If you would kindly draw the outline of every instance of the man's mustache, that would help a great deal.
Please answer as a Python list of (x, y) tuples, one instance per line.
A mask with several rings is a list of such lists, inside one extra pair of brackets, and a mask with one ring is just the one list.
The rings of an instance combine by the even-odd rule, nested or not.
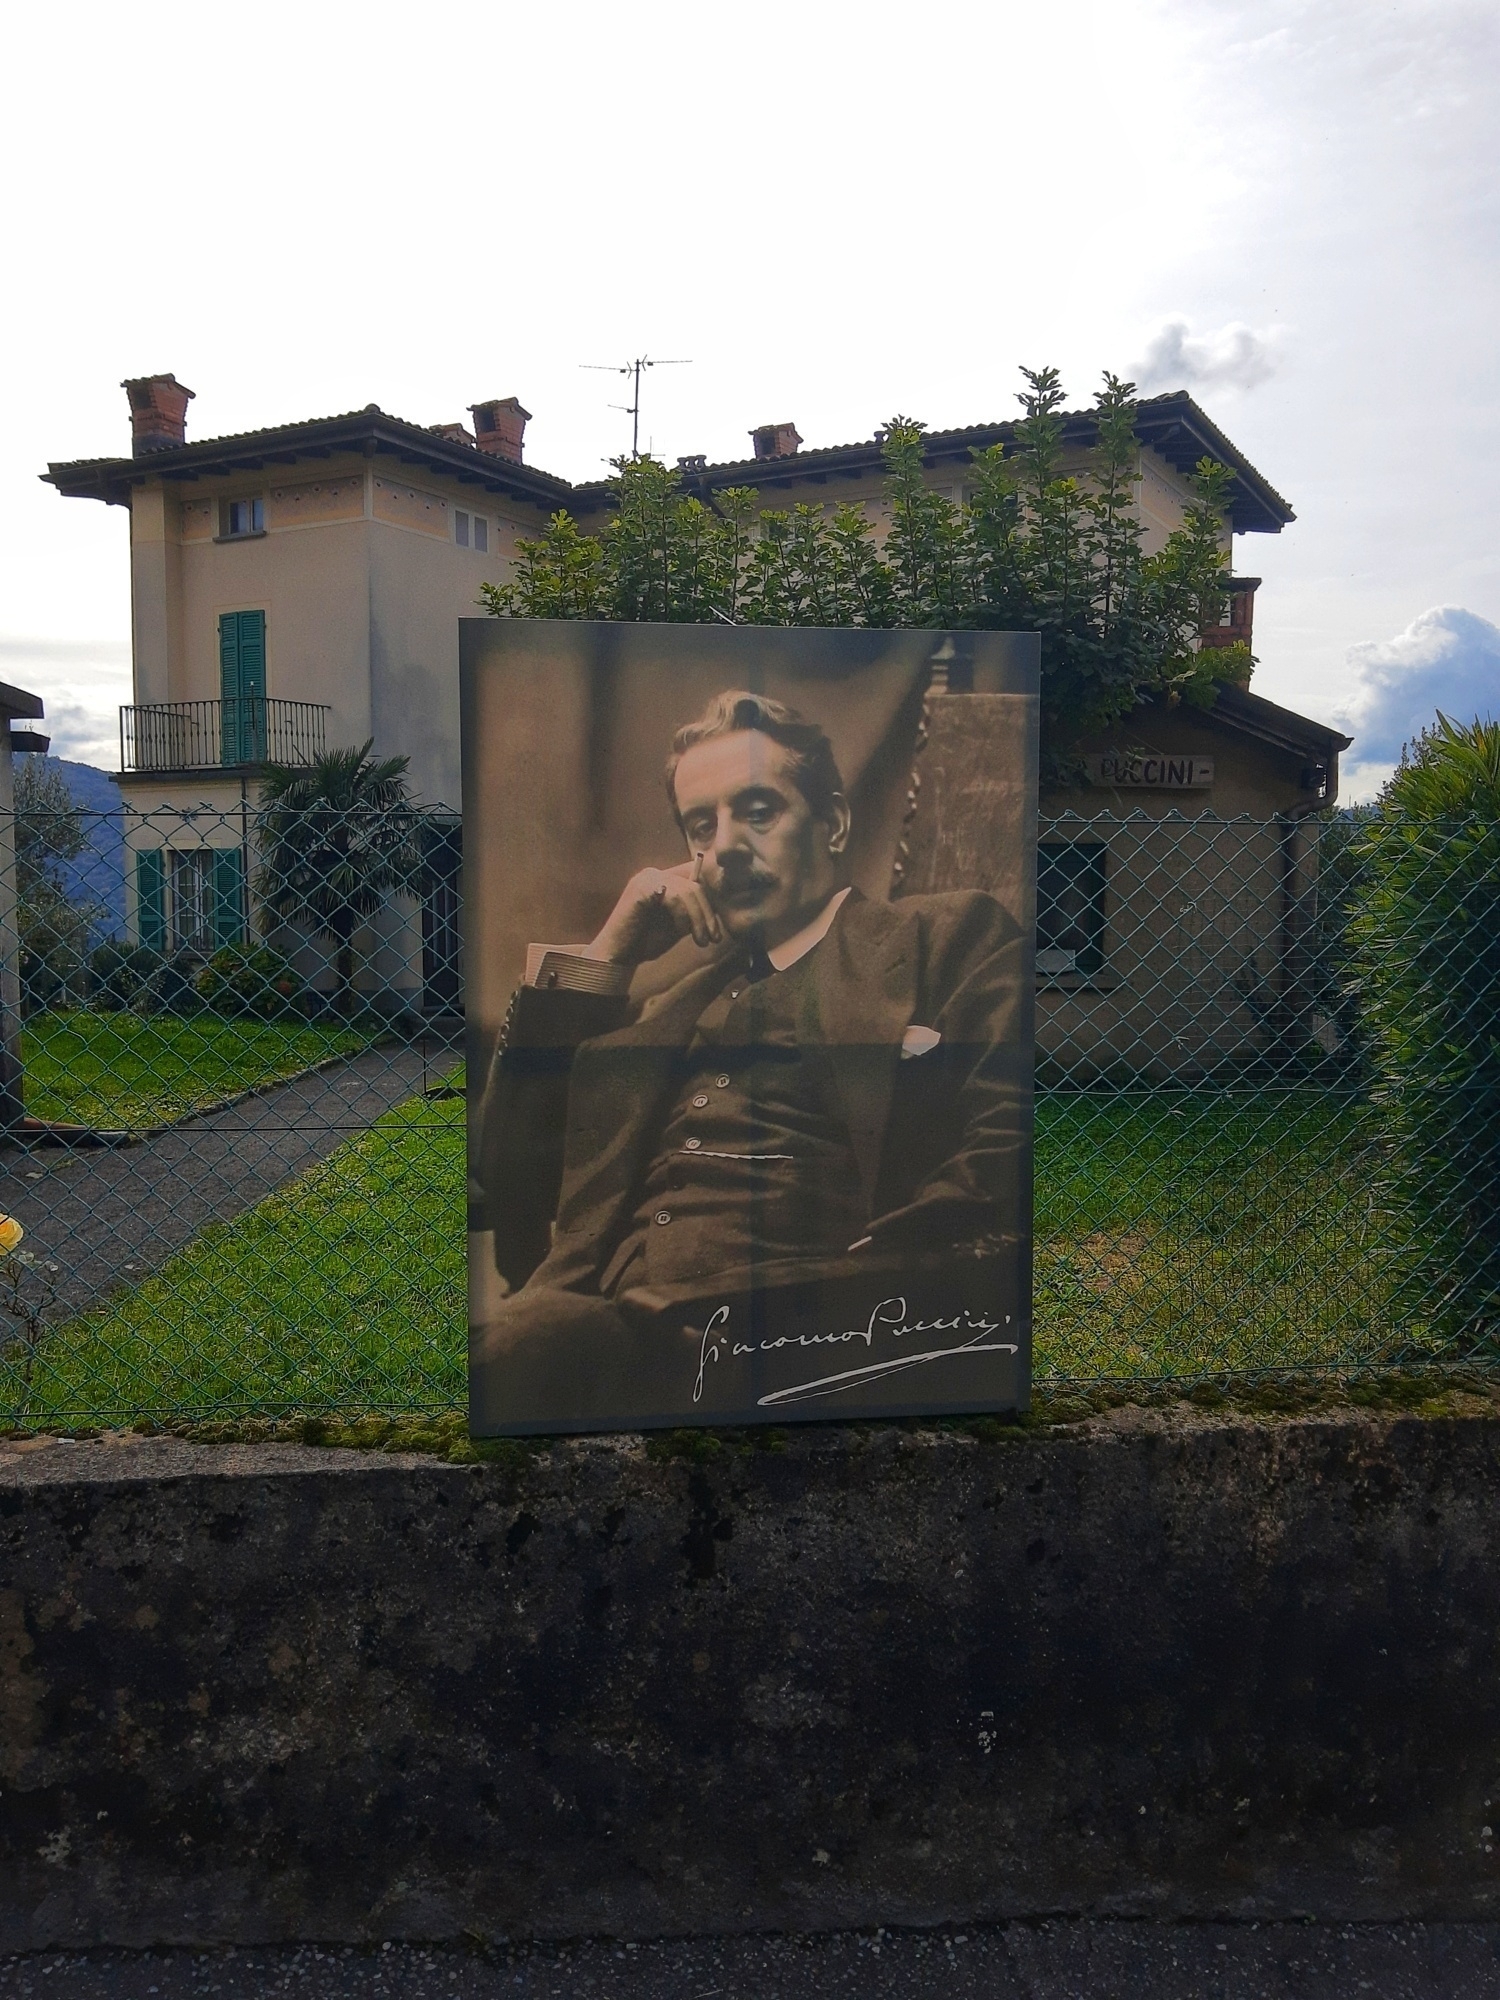
[(719, 867), (715, 872), (716, 879), (709, 878), (705, 883), (711, 897), (740, 895), (748, 891), (763, 893), (776, 887), (778, 878), (774, 875), (756, 867), (752, 864), (731, 864)]

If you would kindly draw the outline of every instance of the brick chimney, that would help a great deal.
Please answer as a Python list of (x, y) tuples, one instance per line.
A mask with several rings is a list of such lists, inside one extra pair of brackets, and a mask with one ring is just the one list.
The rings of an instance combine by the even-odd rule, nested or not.
[(430, 426), (434, 433), (447, 441), (472, 446), (476, 443), (475, 435), (459, 422), (449, 422)]
[(754, 456), (757, 460), (777, 458), (795, 455), (803, 441), (793, 422), (759, 425), (750, 434), (753, 444)]
[(522, 461), (524, 432), (531, 413), (525, 410), (514, 396), (470, 406), (475, 426), (475, 441), (480, 450), (518, 463)]
[(120, 385), (126, 389), (131, 413), (133, 438), (133, 455), (138, 457), (156, 451), (181, 446), (185, 441), (186, 409), (195, 392), (178, 383), (174, 375), (169, 373), (127, 380)]

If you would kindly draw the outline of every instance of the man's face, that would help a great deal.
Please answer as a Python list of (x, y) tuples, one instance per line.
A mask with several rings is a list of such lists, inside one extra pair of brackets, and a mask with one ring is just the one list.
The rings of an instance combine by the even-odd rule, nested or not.
[(794, 933), (822, 907), (839, 883), (839, 861), (847, 836), (847, 811), (841, 807), (835, 821), (817, 820), (791, 775), (794, 759), (786, 748), (758, 731), (745, 729), (689, 747), (677, 764), (674, 782), (675, 801), (692, 856), (702, 855), (701, 882), (729, 935), (738, 939), (753, 936), (771, 947)]

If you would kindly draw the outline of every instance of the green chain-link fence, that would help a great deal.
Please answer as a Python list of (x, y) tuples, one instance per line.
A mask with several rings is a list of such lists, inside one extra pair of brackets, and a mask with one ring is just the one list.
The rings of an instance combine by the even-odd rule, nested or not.
[[(379, 816), (322, 814), (276, 828), (242, 808), (19, 818), (16, 904), (0, 911), (6, 1035), (0, 1207), (26, 1234), (0, 1261), (0, 1428), (461, 1408), (465, 1390), (465, 1129), (457, 819), (446, 811), (414, 814), (395, 840)], [(1328, 818), (1262, 822), (1165, 815), (1044, 820), (1039, 861), (1035, 1367), (1039, 1382), (1182, 1380), (1493, 1359), (1500, 1340), (1500, 944), (1500, 829)]]

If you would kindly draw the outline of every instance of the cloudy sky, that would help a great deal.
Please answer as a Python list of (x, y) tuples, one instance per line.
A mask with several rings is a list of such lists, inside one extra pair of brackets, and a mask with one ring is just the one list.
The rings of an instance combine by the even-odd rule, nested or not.
[(1494, 467), (1500, 435), (1499, 11), (1467, 0), (997, 0), (916, 8), (873, 0), (762, 0), (753, 10), (670, 3), (419, 9), (378, 0), (260, 0), (255, 9), (31, 3), (10, 29), (3, 91), (8, 408), (0, 446), (0, 677), (45, 693), (60, 749), (108, 763), (130, 678), (124, 512), (60, 498), (35, 478), (48, 461), (128, 451), (123, 376), (170, 369), (196, 390), (189, 434), (205, 436), (377, 404), (420, 423), (459, 418), (474, 400), (516, 393), (533, 412), (527, 457), (569, 477), (593, 476), (629, 439), (620, 384), (582, 366), (646, 353), (692, 360), (648, 377), (643, 429), (657, 452), (741, 456), (752, 424), (791, 417), (810, 446), (862, 437), (897, 410), (946, 426), (1012, 414), (1017, 365), (1056, 362), (1079, 403), (1109, 367), (1156, 388), (1187, 386), (1298, 510), (1290, 530), (1237, 543), (1236, 568), (1263, 577), (1256, 624), (1260, 692), (1357, 732), (1348, 796), (1368, 791), (1435, 707), (1465, 714), (1500, 708), (1500, 584)]

